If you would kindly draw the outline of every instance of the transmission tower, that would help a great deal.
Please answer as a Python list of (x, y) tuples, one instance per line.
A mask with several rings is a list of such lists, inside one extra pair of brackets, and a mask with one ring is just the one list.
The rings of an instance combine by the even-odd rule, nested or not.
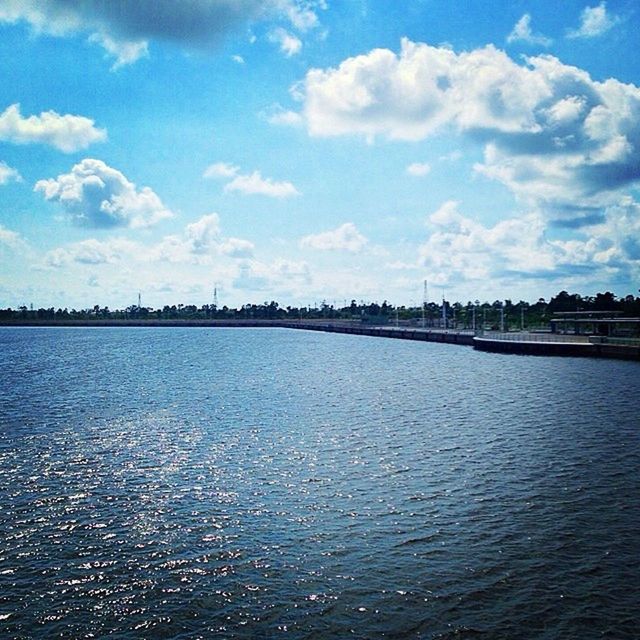
[(427, 281), (425, 278), (424, 283), (423, 292), (422, 317), (422, 327), (425, 328), (426, 326), (426, 309), (428, 301), (428, 290)]

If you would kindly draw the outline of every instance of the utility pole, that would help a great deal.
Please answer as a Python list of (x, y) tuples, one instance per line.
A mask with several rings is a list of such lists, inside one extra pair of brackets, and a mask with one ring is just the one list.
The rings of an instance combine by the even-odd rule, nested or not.
[(422, 316), (422, 328), (424, 329), (426, 326), (426, 308), (428, 300), (428, 292), (427, 281), (425, 278), (424, 283), (423, 295)]
[(500, 309), (500, 331), (504, 333), (504, 302), (502, 302)]
[(141, 309), (141, 293), (139, 290), (138, 297), (138, 309)]
[(214, 284), (213, 301), (213, 305), (214, 311), (216, 311), (218, 306), (217, 284), (217, 283)]
[(446, 329), (447, 327), (447, 316), (445, 298), (445, 291), (443, 287), (442, 300), (442, 312), (443, 328)]

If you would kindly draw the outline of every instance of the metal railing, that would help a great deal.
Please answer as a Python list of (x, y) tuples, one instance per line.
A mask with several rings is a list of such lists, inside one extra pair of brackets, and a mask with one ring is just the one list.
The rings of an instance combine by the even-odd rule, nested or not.
[(386, 325), (371, 325), (370, 328), (390, 330), (402, 332), (416, 332), (446, 334), (476, 335), (474, 334), (478, 333), (471, 329), (457, 329), (451, 328), (447, 329), (430, 327), (414, 326), (398, 326), (391, 324)]
[(478, 337), (498, 341), (527, 342), (556, 343), (564, 343), (589, 344), (589, 336), (583, 335), (543, 333), (513, 332), (506, 333), (500, 332), (488, 332), (486, 331), (478, 335)]
[(593, 344), (605, 344), (640, 347), (640, 338), (622, 337), (596, 336), (590, 336), (589, 341)]

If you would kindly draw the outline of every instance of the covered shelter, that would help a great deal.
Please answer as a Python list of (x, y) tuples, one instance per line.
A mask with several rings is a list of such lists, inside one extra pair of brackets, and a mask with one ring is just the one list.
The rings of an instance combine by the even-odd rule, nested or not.
[(610, 337), (640, 337), (640, 318), (628, 317), (622, 317), (620, 311), (574, 311), (572, 312), (554, 312), (553, 316), (550, 321), (550, 329), (552, 333), (569, 333), (577, 335), (594, 335)]

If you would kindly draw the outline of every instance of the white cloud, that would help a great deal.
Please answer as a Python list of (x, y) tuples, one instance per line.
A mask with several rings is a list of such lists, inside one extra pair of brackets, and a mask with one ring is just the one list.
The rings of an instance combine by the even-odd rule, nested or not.
[(549, 46), (553, 43), (551, 39), (541, 34), (534, 34), (531, 28), (531, 18), (530, 14), (524, 14), (516, 24), (507, 38), (507, 42), (511, 43), (516, 42), (524, 42), (528, 44), (545, 46)]
[(289, 110), (283, 111), (274, 114), (268, 118), (269, 123), (272, 124), (296, 127), (301, 125), (303, 122), (302, 117), (296, 112)]
[(546, 115), (548, 123), (552, 126), (566, 125), (571, 123), (578, 119), (584, 111), (587, 101), (584, 96), (571, 95), (559, 100), (544, 111)]
[(213, 246), (218, 243), (220, 236), (220, 223), (218, 214), (214, 213), (204, 216), (195, 222), (187, 225), (185, 232), (187, 240), (190, 244), (190, 250), (194, 253), (206, 253)]
[(219, 252), (233, 258), (247, 258), (252, 256), (255, 248), (254, 244), (252, 242), (242, 239), (230, 237), (220, 243), (218, 246)]
[(301, 33), (318, 25), (317, 10), (327, 8), (323, 0), (191, 0), (185, 3), (172, 0), (156, 0), (152, 2), (103, 2), (99, 0), (86, 0), (81, 3), (61, 2), (57, 0), (5, 0), (0, 7), (0, 22), (26, 21), (35, 32), (58, 36), (89, 35), (91, 40), (101, 45), (108, 54), (116, 58), (115, 67), (134, 62), (147, 53), (149, 42), (153, 40), (172, 42), (189, 49), (207, 49), (217, 45), (231, 32), (239, 30), (242, 25), (257, 21), (277, 22), (282, 20)]
[(476, 166), (476, 172), (503, 183), (528, 206), (539, 207), (548, 218), (567, 222), (589, 219), (591, 209), (616, 202), (623, 190), (637, 184), (640, 178), (640, 88), (611, 79), (597, 83), (582, 69), (566, 65), (549, 55), (528, 58), (520, 65), (492, 46), (458, 54), (448, 48), (412, 43), (404, 38), (399, 55), (383, 48), (343, 61), (337, 69), (309, 70), (304, 81), (295, 88), (309, 133), (316, 136), (361, 135), (368, 139), (378, 135), (416, 142), (443, 130), (454, 130), (474, 141), (483, 141), (485, 162)]
[(304, 292), (312, 280), (308, 264), (303, 261), (299, 262), (281, 259), (277, 259), (272, 263), (267, 263), (256, 261), (244, 261), (239, 264), (237, 275), (233, 281), (233, 285), (236, 289), (254, 291), (269, 291), (274, 294), (288, 295), (293, 291)]
[(272, 270), (276, 277), (277, 277), (288, 282), (295, 281), (304, 284), (308, 284), (311, 280), (311, 276), (309, 267), (307, 263), (303, 261), (293, 261), (285, 259), (278, 259), (273, 263)]
[(333, 230), (317, 234), (314, 234), (303, 237), (300, 242), (301, 247), (319, 250), (345, 250), (354, 253), (361, 251), (368, 242), (367, 238), (361, 234), (353, 223), (348, 222)]
[(124, 260), (128, 262), (141, 259), (143, 252), (143, 247), (137, 243), (132, 242), (122, 238), (116, 238), (103, 241), (92, 238), (53, 249), (45, 254), (44, 261), (47, 266), (58, 268), (66, 266), (72, 263), (77, 263), (83, 265), (115, 264)]
[(111, 69), (114, 70), (126, 65), (132, 64), (141, 58), (148, 56), (148, 43), (143, 40), (136, 41), (122, 40), (117, 40), (105, 33), (93, 33), (89, 38), (89, 42), (93, 42), (103, 47), (107, 54), (117, 59)]
[(302, 42), (299, 38), (282, 28), (276, 28), (270, 32), (268, 37), (270, 42), (279, 45), (281, 52), (285, 54), (286, 57), (290, 57), (299, 53), (302, 48)]
[(217, 256), (227, 256), (233, 258), (245, 258), (253, 255), (254, 244), (246, 240), (235, 238), (225, 238), (221, 233), (219, 216), (216, 212), (204, 216), (187, 226), (182, 234), (165, 236), (158, 244), (149, 248), (150, 259), (161, 262), (198, 264), (213, 264), (213, 259)]
[(17, 170), (9, 166), (4, 162), (0, 160), (0, 185), (4, 185), (11, 181), (21, 182), (22, 178)]
[(318, 0), (314, 1), (304, 0), (300, 1), (284, 0), (276, 0), (275, 4), (285, 13), (293, 27), (303, 32), (318, 26), (319, 22), (317, 12), (317, 10), (326, 10), (327, 6), (325, 0)]
[(260, 171), (255, 171), (248, 175), (238, 175), (230, 182), (225, 185), (224, 190), (227, 192), (232, 191), (236, 191), (246, 195), (263, 195), (276, 198), (283, 198), (300, 195), (298, 191), (292, 183), (287, 181), (278, 182), (268, 178), (263, 178)]
[(196, 221), (187, 225), (182, 235), (173, 235), (167, 236), (157, 245), (150, 249), (150, 254), (153, 259), (175, 263), (190, 263), (209, 264), (215, 256), (223, 255), (233, 258), (247, 258), (253, 255), (254, 247), (253, 243), (243, 239), (224, 237), (221, 232), (219, 215), (215, 212), (203, 216)]
[(302, 116), (297, 112), (290, 110), (286, 110), (279, 105), (274, 105), (269, 109), (261, 113), (261, 116), (267, 120), (271, 124), (279, 126), (300, 127), (304, 122)]
[(606, 2), (602, 1), (598, 6), (592, 7), (585, 7), (581, 14), (579, 28), (574, 30), (570, 30), (567, 34), (567, 38), (591, 38), (603, 35), (619, 22), (619, 18), (607, 12), (606, 6)]
[(44, 112), (37, 116), (33, 115), (25, 118), (21, 114), (19, 104), (12, 104), (0, 116), (0, 140), (18, 144), (38, 143), (50, 145), (64, 152), (69, 153), (88, 147), (92, 143), (106, 140), (106, 130), (95, 128), (93, 120), (82, 116), (72, 115), (60, 115), (53, 111)]
[(203, 178), (231, 178), (237, 175), (239, 171), (239, 167), (223, 162), (218, 162), (207, 167), (203, 174)]
[(182, 233), (164, 236), (160, 241), (152, 244), (146, 244), (119, 237), (100, 240), (92, 238), (53, 249), (45, 255), (44, 261), (47, 266), (59, 268), (75, 263), (83, 265), (124, 264), (183, 264), (213, 265), (216, 256), (226, 256), (234, 259), (247, 258), (253, 256), (254, 244), (244, 239), (224, 237), (221, 232), (220, 219), (217, 213), (211, 213), (203, 216), (194, 222), (187, 225)]
[(427, 175), (431, 170), (430, 164), (426, 163), (421, 163), (415, 162), (407, 166), (406, 171), (409, 175), (416, 177), (422, 177)]
[(385, 264), (386, 268), (396, 271), (411, 271), (416, 270), (419, 266), (417, 262), (414, 263), (410, 263), (399, 260), (391, 262)]
[(0, 224), (0, 246), (5, 246), (14, 251), (27, 249), (27, 245), (20, 235), (20, 234), (9, 229)]
[(336, 69), (309, 71), (297, 91), (304, 102), (304, 115), (311, 135), (326, 136), (359, 133), (366, 136), (385, 135), (392, 139), (415, 141), (420, 140), (446, 126), (455, 126), (461, 130), (486, 129), (499, 132), (525, 133), (539, 130), (534, 111), (536, 106), (549, 96), (549, 88), (543, 79), (530, 68), (517, 65), (504, 53), (491, 46), (458, 54), (447, 48), (414, 43), (404, 38), (399, 56), (386, 49), (375, 49), (368, 54), (347, 59)]
[(236, 191), (246, 195), (262, 195), (275, 198), (283, 198), (300, 195), (299, 191), (295, 187), (291, 182), (285, 181), (278, 182), (268, 178), (263, 178), (260, 171), (255, 171), (250, 174), (239, 174), (240, 169), (237, 166), (222, 162), (211, 164), (205, 171), (202, 177), (209, 178), (215, 178), (230, 179), (224, 187), (225, 192), (231, 192)]
[(245, 64), (245, 61), (243, 57), (239, 55), (235, 54), (237, 55), (232, 55), (232, 60), (237, 63), (242, 65)]
[(148, 187), (144, 187), (140, 190), (119, 171), (96, 159), (85, 159), (72, 167), (71, 173), (59, 175), (56, 179), (39, 180), (35, 186), (35, 190), (42, 192), (46, 200), (58, 202), (74, 224), (82, 226), (93, 227), (113, 227), (117, 226), (148, 227), (174, 214), (164, 206), (157, 194)]
[(459, 202), (447, 201), (428, 218), (432, 233), (419, 250), (419, 263), (428, 270), (430, 279), (439, 284), (492, 281), (499, 288), (500, 281), (512, 277), (563, 281), (573, 276), (608, 279), (614, 274), (632, 280), (640, 274), (640, 205), (626, 197), (618, 205), (608, 208), (603, 223), (584, 227), (576, 240), (547, 240), (545, 221), (537, 212), (501, 221), (490, 228), (459, 212)]

